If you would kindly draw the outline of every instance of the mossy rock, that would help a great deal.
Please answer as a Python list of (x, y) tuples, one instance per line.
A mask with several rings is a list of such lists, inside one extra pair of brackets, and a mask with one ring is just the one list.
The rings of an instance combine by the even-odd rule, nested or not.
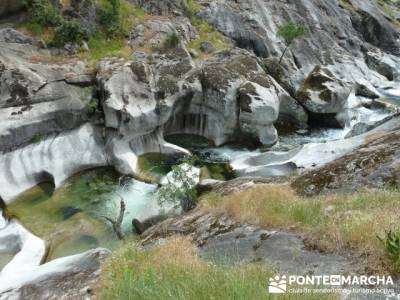
[(257, 91), (255, 85), (250, 82), (246, 82), (245, 84), (240, 87), (238, 91), (239, 96), (240, 110), (246, 112), (251, 113), (252, 111), (250, 104), (251, 105), (253, 96), (257, 96)]

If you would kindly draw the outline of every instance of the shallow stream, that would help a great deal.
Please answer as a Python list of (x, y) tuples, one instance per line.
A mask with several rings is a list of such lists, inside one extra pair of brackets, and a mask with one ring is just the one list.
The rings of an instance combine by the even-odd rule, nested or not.
[(92, 248), (101, 247), (113, 248), (118, 245), (118, 240), (104, 216), (116, 219), (120, 208), (120, 195), (124, 198), (127, 208), (123, 224), (124, 232), (132, 234), (131, 219), (136, 218), (144, 218), (152, 214), (158, 214), (159, 208), (154, 193), (157, 188), (156, 186), (131, 179), (125, 180), (123, 188), (119, 183), (119, 175), (113, 169), (101, 168), (80, 173), (72, 177), (60, 188), (54, 191), (52, 185), (44, 183), (24, 193), (14, 202), (8, 206), (9, 212), (17, 218), (29, 230), (46, 241), (50, 250), (48, 260), (81, 252)]
[[(132, 230), (132, 219), (136, 218), (142, 220), (160, 214), (162, 210), (158, 203), (157, 197), (158, 181), (172, 169), (172, 166), (182, 162), (183, 156), (168, 156), (150, 153), (143, 156), (139, 159), (139, 163), (143, 177), (141, 181), (126, 177), (122, 180), (117, 172), (110, 168), (102, 168), (83, 172), (72, 177), (60, 188), (54, 191), (53, 185), (45, 183), (39, 185), (24, 193), (14, 202), (8, 206), (9, 211), (29, 230), (46, 241), (49, 246), (48, 260), (77, 253), (97, 247), (115, 248), (119, 243), (105, 216), (116, 219), (120, 209), (120, 199), (123, 198), (126, 204), (126, 212), (123, 224), (123, 229), (127, 236), (134, 237)], [(201, 168), (201, 179), (210, 178), (220, 180), (228, 180), (234, 177), (229, 165), (229, 161), (243, 155), (262, 152), (260, 149), (251, 149), (238, 145), (228, 145), (221, 147), (212, 147), (207, 139), (191, 135), (175, 135), (166, 137), (167, 141), (188, 149), (195, 155), (195, 166)], [(300, 131), (289, 133), (280, 132), (280, 142), (271, 150), (285, 151), (306, 143), (327, 141), (341, 139), (349, 132), (350, 127), (343, 129), (314, 129), (310, 131)], [(0, 270), (12, 257), (3, 254), (0, 259)], [(383, 119), (383, 114), (370, 115), (370, 119)], [(143, 182), (154, 182), (151, 184)]]

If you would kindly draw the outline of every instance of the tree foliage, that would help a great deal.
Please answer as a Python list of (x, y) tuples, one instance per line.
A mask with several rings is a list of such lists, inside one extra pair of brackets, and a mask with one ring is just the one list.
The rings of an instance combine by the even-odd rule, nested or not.
[(83, 31), (80, 24), (76, 21), (70, 20), (65, 19), (55, 5), (49, 0), (30, 0), (25, 3), (29, 11), (29, 21), (33, 24), (35, 24), (43, 28), (51, 28), (54, 32), (54, 36), (51, 42), (54, 46), (63, 46), (68, 43), (81, 43), (83, 36)]
[(83, 38), (83, 31), (79, 23), (75, 21), (70, 21), (64, 20), (54, 29), (55, 35), (53, 40), (53, 44), (56, 46), (62, 46), (66, 44), (67, 43), (81, 43)]
[(301, 24), (297, 24), (292, 22), (289, 22), (279, 28), (278, 32), (278, 36), (282, 37), (287, 45), (289, 46), (294, 40), (303, 36), (304, 36), (306, 32), (306, 28)]
[(306, 33), (306, 29), (303, 24), (299, 24), (292, 22), (288, 22), (279, 28), (278, 32), (278, 36), (280, 36), (284, 41), (286, 45), (286, 47), (280, 59), (279, 64), (282, 60), (288, 48), (296, 39), (303, 37)]
[(59, 12), (49, 0), (33, 0), (29, 1), (26, 1), (25, 5), (27, 6), (30, 12), (30, 18), (31, 22), (34, 22), (42, 26), (56, 26), (60, 23), (62, 18)]
[(159, 190), (159, 197), (158, 199), (161, 206), (171, 205), (175, 208), (181, 207), (183, 211), (188, 211), (192, 209), (196, 206), (197, 198), (196, 183), (192, 176), (193, 172), (193, 165), (187, 162), (178, 166), (173, 166), (171, 174), (167, 184), (163, 185)]
[(121, 5), (120, 0), (106, 0), (104, 5), (100, 9), (100, 22), (103, 26), (107, 37), (112, 37), (121, 34), (122, 30), (120, 14), (120, 9)]

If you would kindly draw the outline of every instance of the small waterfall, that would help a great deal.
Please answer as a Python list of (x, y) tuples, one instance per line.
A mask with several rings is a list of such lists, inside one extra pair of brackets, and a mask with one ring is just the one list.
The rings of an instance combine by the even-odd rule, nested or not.
[(198, 115), (200, 114), (186, 114), (182, 115), (174, 116), (165, 126), (165, 135), (178, 134), (193, 134), (207, 137), (208, 121), (208, 116), (204, 114)]

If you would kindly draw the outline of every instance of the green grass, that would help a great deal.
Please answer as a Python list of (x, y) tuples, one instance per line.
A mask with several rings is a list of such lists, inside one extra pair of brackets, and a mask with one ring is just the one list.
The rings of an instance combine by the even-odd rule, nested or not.
[(167, 240), (164, 245), (146, 250), (141, 250), (134, 245), (128, 244), (113, 255), (104, 268), (102, 274), (102, 292), (101, 299), (108, 300), (118, 299), (123, 300), (198, 300), (226, 300), (234, 299), (238, 300), (295, 299), (320, 299), (318, 295), (284, 295), (277, 298), (268, 294), (267, 289), (268, 278), (275, 274), (265, 265), (254, 264), (235, 266), (222, 266), (201, 260), (197, 255), (195, 247), (186, 240), (180, 238)]
[(53, 41), (54, 37), (54, 29), (50, 27), (46, 27), (35, 22), (27, 22), (22, 24), (18, 25), (17, 29), (32, 35), (39, 39), (41, 39), (45, 42), (47, 43), (51, 43)]
[(227, 49), (231, 47), (231, 45), (226, 38), (211, 25), (207, 22), (203, 21), (196, 17), (192, 18), (192, 23), (197, 30), (199, 34), (199, 38), (189, 43), (188, 47), (197, 50), (195, 51), (200, 51), (200, 47), (201, 43), (206, 41), (211, 42), (217, 51), (221, 51)]
[(199, 38), (189, 43), (188, 47), (197, 50), (195, 51), (200, 51), (200, 46), (202, 42), (208, 41), (212, 43), (217, 50), (225, 50), (231, 46), (226, 38), (213, 27), (213, 26), (197, 17), (196, 14), (201, 11), (202, 7), (196, 0), (183, 0), (186, 16), (190, 19), (193, 26), (195, 27), (199, 34)]
[(318, 245), (321, 250), (327, 251), (350, 250), (366, 257), (371, 267), (379, 271), (400, 273), (399, 265), (393, 265), (387, 256), (377, 236), (383, 236), (387, 230), (399, 231), (400, 227), (400, 208), (399, 204), (400, 190), (374, 190), (349, 194), (339, 194), (309, 198), (298, 197), (288, 187), (267, 185), (263, 185), (255, 188), (223, 197), (211, 194), (204, 196), (201, 203), (209, 207), (226, 209), (230, 215), (240, 222), (249, 223), (256, 225), (292, 229), (302, 232), (310, 236)]
[(196, 14), (200, 11), (202, 7), (197, 1), (198, 0), (183, 0), (183, 4), (185, 9), (185, 13), (188, 18), (194, 18)]
[(86, 58), (90, 62), (94, 63), (106, 57), (121, 57), (125, 58), (130, 57), (131, 51), (127, 45), (125, 40), (121, 38), (107, 39), (103, 34), (97, 34), (89, 39), (88, 44), (90, 51), (83, 53), (83, 57)]

